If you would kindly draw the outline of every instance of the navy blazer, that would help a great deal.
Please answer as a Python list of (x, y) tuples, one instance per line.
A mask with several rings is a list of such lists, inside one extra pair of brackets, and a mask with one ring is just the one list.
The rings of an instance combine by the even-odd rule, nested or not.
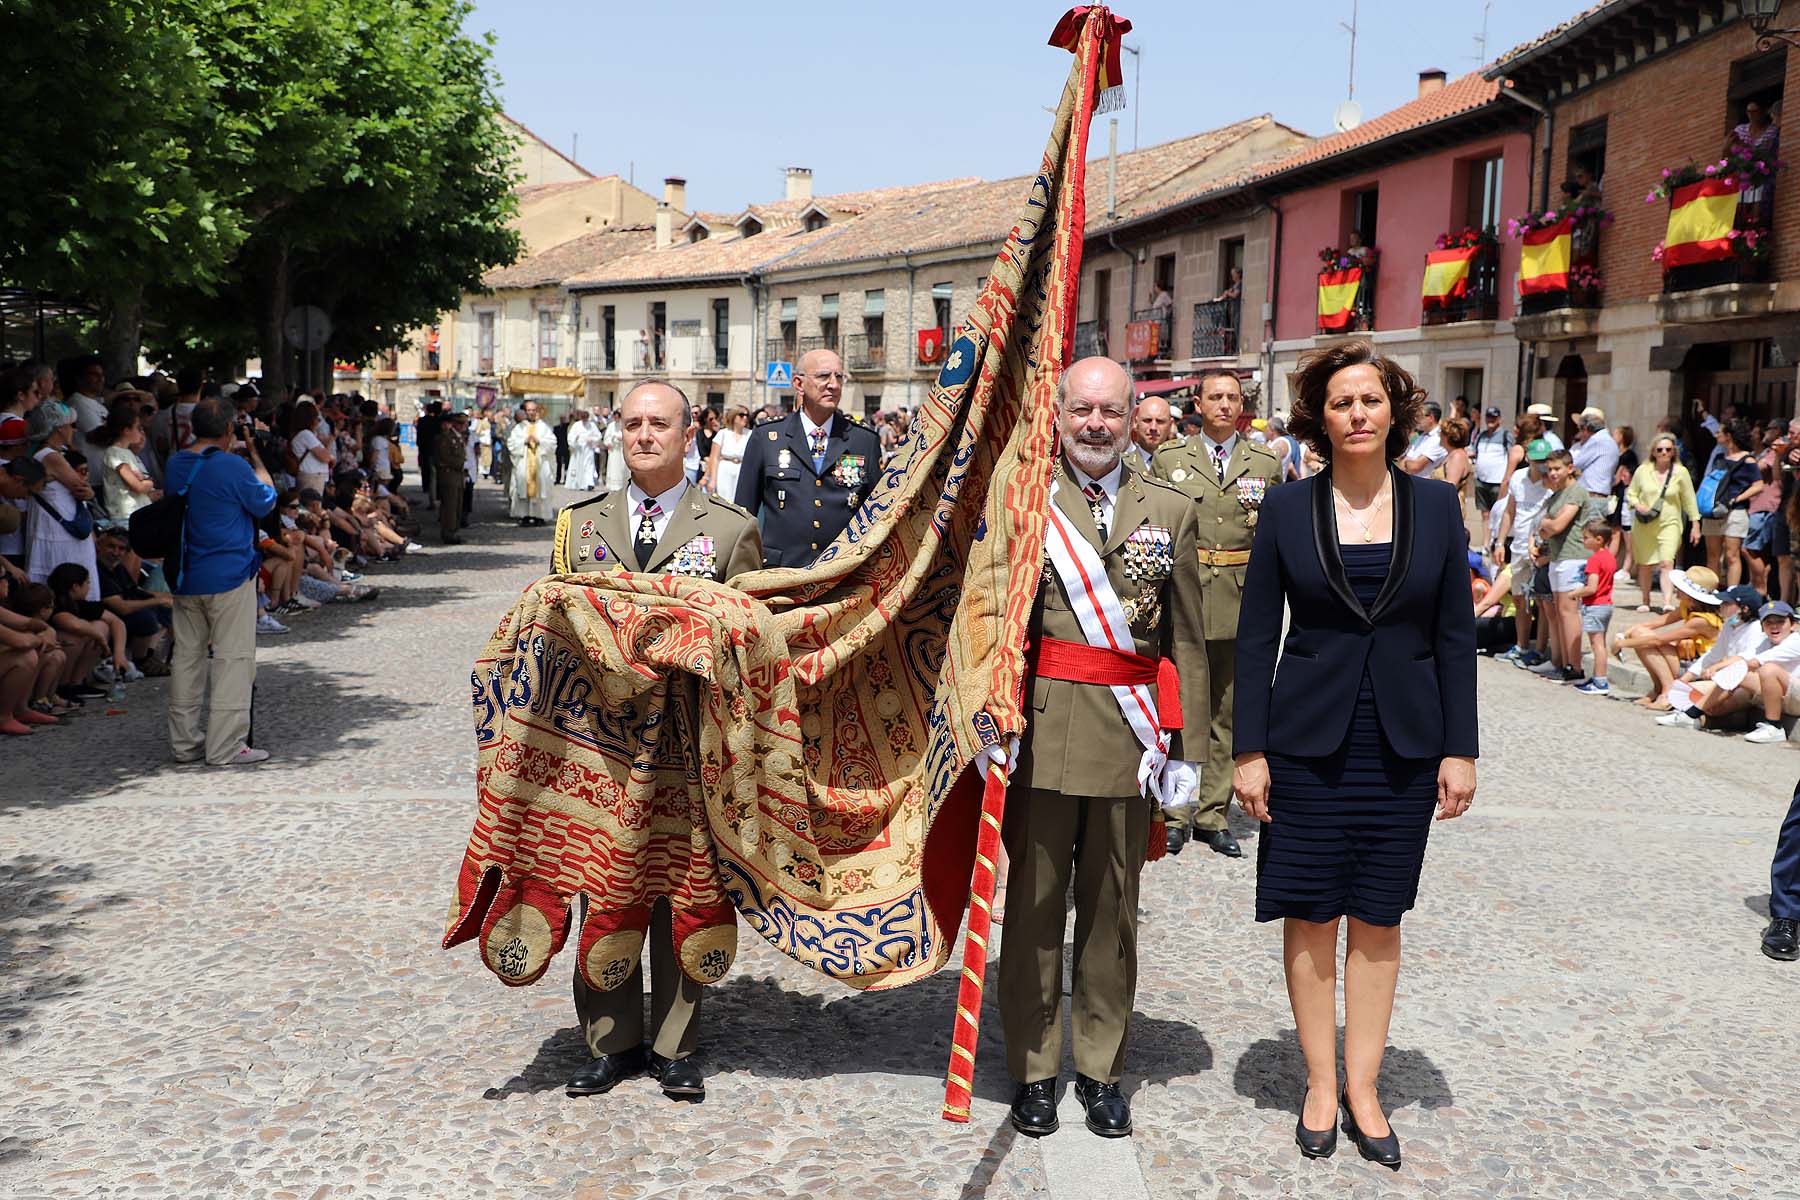
[[(1394, 751), (1406, 759), (1478, 755), (1473, 604), (1467, 561), (1468, 536), (1456, 490), (1445, 482), (1416, 478), (1390, 466), (1393, 483), (1393, 554), (1389, 574), (1372, 608), (1365, 610), (1347, 581), (1337, 535), (1330, 471), (1269, 491), (1263, 503), (1242, 597), (1236, 654), (1234, 753), (1271, 752), (1300, 757), (1324, 757), (1338, 750), (1345, 738), (1366, 665), (1371, 680), (1381, 726)], [(1277, 669), (1285, 600), (1290, 624)]]

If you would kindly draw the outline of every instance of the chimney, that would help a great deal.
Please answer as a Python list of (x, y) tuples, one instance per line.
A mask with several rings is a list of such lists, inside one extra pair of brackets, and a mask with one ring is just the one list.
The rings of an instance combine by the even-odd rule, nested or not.
[(663, 182), (663, 202), (673, 209), (681, 212), (686, 212), (685, 195), (685, 179), (677, 177), (666, 177)]
[(658, 202), (655, 212), (655, 237), (654, 244), (656, 249), (666, 249), (672, 244), (673, 232), (673, 211), (668, 201)]
[(812, 172), (810, 168), (796, 167), (787, 167), (786, 172), (786, 199), (790, 201), (809, 201), (812, 197)]
[(1423, 98), (1443, 88), (1446, 81), (1446, 73), (1443, 69), (1431, 68), (1418, 72), (1418, 98)]

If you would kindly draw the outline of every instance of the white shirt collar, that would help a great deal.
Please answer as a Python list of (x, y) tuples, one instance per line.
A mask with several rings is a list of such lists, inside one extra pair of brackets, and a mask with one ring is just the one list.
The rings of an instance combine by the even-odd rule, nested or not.
[(1104, 491), (1106, 503), (1111, 504), (1115, 499), (1123, 477), (1123, 461), (1119, 462), (1103, 477), (1095, 478), (1088, 475), (1071, 461), (1065, 459), (1070, 476), (1084, 494), (1090, 483), (1098, 483)]
[(628, 485), (627, 496), (630, 506), (630, 515), (635, 518), (646, 500), (653, 499), (659, 507), (661, 514), (655, 523), (659, 533), (678, 502), (689, 485), (684, 478), (662, 494), (652, 497), (640, 488), (634, 480)]
[(824, 425), (814, 424), (803, 408), (797, 410), (802, 424), (804, 434), (809, 445), (816, 431), (824, 430), (829, 438), (831, 424), (830, 417)]
[(1223, 442), (1216, 442), (1202, 430), (1200, 435), (1209, 457), (1213, 457), (1217, 448), (1224, 448), (1224, 457), (1229, 460), (1235, 449), (1239, 436), (1235, 431)]

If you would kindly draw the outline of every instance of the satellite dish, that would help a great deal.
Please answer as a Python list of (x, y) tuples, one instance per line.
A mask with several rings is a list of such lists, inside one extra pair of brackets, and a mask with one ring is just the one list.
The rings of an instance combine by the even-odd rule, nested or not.
[(1361, 124), (1363, 117), (1361, 106), (1353, 99), (1347, 99), (1335, 107), (1332, 116), (1333, 127), (1338, 132), (1343, 132), (1354, 128)]
[(290, 308), (283, 323), (283, 334), (288, 343), (294, 348), (307, 351), (317, 351), (325, 346), (332, 332), (332, 323), (325, 311), (312, 304)]

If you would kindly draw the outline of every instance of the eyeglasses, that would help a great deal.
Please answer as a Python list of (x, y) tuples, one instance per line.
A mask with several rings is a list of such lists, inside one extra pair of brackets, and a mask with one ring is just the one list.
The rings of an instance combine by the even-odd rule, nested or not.
[(841, 372), (817, 372), (805, 376), (818, 384), (823, 385), (835, 382), (841, 386), (848, 380), (847, 375)]

